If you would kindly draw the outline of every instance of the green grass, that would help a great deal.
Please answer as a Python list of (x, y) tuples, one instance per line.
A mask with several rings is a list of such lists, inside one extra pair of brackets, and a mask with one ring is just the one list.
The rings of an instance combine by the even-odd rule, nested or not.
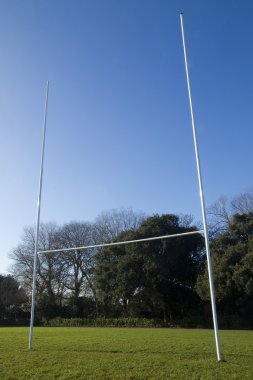
[(217, 363), (213, 333), (209, 330), (115, 328), (34, 328), (34, 349), (30, 352), (28, 348), (28, 328), (0, 328), (0, 379), (89, 379), (223, 379), (253, 379), (253, 332), (245, 331), (221, 331), (221, 344), (226, 362)]

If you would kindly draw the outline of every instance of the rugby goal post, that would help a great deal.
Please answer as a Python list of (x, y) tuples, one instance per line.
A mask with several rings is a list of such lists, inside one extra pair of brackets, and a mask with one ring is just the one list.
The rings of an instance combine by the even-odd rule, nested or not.
[(32, 290), (31, 319), (30, 317), (29, 348), (31, 350), (33, 346), (33, 333), (35, 309), (36, 278), (37, 276), (37, 260), (38, 254), (69, 251), (83, 249), (129, 244), (155, 240), (168, 239), (195, 234), (204, 234), (208, 271), (209, 281), (211, 301), (216, 350), (218, 361), (222, 361), (220, 345), (215, 296), (215, 292), (213, 280), (212, 267), (207, 225), (205, 204), (201, 171), (199, 153), (197, 136), (193, 108), (190, 82), (185, 37), (184, 30), (183, 15), (181, 12), (180, 16), (180, 20), (183, 48), (184, 58), (186, 77), (190, 111), (193, 136), (196, 162), (197, 170), (199, 191), (202, 215), (203, 226), (203, 230), (193, 231), (179, 234), (169, 235), (126, 241), (78, 247), (72, 247), (53, 250), (38, 251), (38, 243), (40, 224), (40, 219), (41, 199), (43, 176), (45, 145), (47, 118), (49, 86), (49, 80), (46, 84), (46, 93), (43, 130), (42, 146), (40, 170), (39, 183), (37, 210), (37, 215), (35, 241), (34, 256)]

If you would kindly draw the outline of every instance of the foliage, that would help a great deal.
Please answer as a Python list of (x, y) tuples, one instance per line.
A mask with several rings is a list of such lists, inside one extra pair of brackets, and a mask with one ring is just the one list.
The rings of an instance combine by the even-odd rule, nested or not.
[[(199, 234), (190, 236), (128, 245), (112, 246), (100, 251), (97, 256), (95, 271), (95, 278), (98, 294), (103, 305), (105, 315), (115, 308), (120, 309), (126, 314), (160, 317), (172, 319), (187, 313), (196, 299), (194, 288), (195, 282), (203, 261), (202, 257), (203, 239)], [(180, 225), (178, 216), (172, 215), (155, 215), (144, 220), (138, 229), (125, 232), (119, 235), (117, 241), (132, 240), (181, 233), (196, 230), (196, 227), (187, 228)]]
[[(211, 249), (212, 247), (213, 270), (215, 283), (216, 293), (219, 309), (222, 314), (231, 314), (246, 317), (253, 328), (253, 325), (253, 233), (253, 212), (241, 215), (237, 214), (232, 218), (227, 232), (217, 238), (213, 239)], [(206, 268), (204, 274), (200, 275), (197, 282), (197, 289), (198, 293), (203, 300), (210, 300), (208, 284), (208, 273)]]
[[(59, 315), (67, 317), (88, 317), (94, 314), (98, 313), (98, 305), (93, 273), (94, 271), (94, 258), (96, 253), (95, 249), (78, 250), (74, 249), (67, 252), (61, 252), (39, 254), (37, 262), (36, 301), (37, 305), (36, 312), (37, 322), (43, 317), (47, 319), (53, 318)], [(68, 223), (62, 226), (58, 226), (54, 223), (41, 224), (38, 245), (38, 251), (84, 246), (105, 243), (109, 241), (119, 233), (129, 228), (137, 228), (144, 217), (144, 214), (134, 212), (130, 209), (121, 209), (102, 213), (94, 223), (82, 222), (74, 222)], [(12, 272), (15, 278), (18, 278), (27, 295), (31, 295), (35, 238), (35, 228), (29, 227), (24, 229), (24, 233), (20, 244), (12, 250), (10, 256), (13, 261)], [(87, 307), (89, 311), (87, 314)]]
[[(178, 216), (169, 214), (147, 217), (128, 209), (122, 209), (100, 214), (94, 223), (82, 222), (74, 222), (59, 226), (53, 223), (42, 224), (39, 237), (39, 251), (73, 247), (73, 250), (39, 254), (38, 259), (36, 295), (36, 324), (40, 324), (42, 320), (49, 321), (58, 317), (65, 318), (76, 318), (95, 321), (105, 317), (109, 320), (116, 320), (113, 325), (126, 318), (163, 320), (163, 325), (191, 326), (208, 327), (211, 322), (210, 297), (208, 275), (203, 246), (203, 237), (199, 234), (183, 237), (99, 248), (93, 248), (78, 250), (74, 247), (83, 246), (169, 235), (196, 230), (191, 216), (187, 215)], [(225, 199), (220, 199), (212, 209), (216, 222), (216, 231), (211, 238), (211, 250), (219, 319), (222, 326), (228, 328), (253, 327), (253, 212), (242, 212), (252, 208), (252, 193), (245, 193), (233, 199), (230, 203)], [(0, 278), (0, 312), (3, 324), (10, 323), (20, 323), (22, 318), (26, 320), (30, 306), (35, 234), (33, 227), (25, 228), (22, 242), (10, 253), (13, 260), (12, 273), (14, 277)], [(232, 214), (232, 210), (239, 210), (238, 214)]]
[(8, 275), (0, 275), (0, 324), (5, 319), (13, 320), (25, 316), (26, 309), (26, 305), (27, 297), (23, 288), (19, 284), (12, 276)]
[(58, 318), (52, 319), (48, 321), (44, 320), (43, 322), (43, 326), (52, 327), (176, 327), (170, 323), (162, 321), (164, 320), (141, 318), (135, 318), (131, 317), (125, 318), (97, 318), (93, 319), (75, 318), (62, 318)]

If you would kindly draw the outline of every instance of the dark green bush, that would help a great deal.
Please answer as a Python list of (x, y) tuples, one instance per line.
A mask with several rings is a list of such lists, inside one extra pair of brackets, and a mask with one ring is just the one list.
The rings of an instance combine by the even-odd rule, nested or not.
[(94, 319), (72, 318), (69, 319), (58, 317), (48, 321), (44, 319), (42, 322), (42, 326), (55, 327), (176, 327), (170, 323), (166, 322), (166, 323), (160, 320), (153, 319), (139, 318), (98, 318)]

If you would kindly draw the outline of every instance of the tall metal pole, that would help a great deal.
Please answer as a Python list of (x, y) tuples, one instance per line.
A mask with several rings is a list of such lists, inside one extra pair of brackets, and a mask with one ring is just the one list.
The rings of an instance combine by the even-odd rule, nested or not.
[(184, 31), (183, 19), (183, 15), (181, 12), (180, 16), (181, 28), (183, 45), (185, 66), (187, 83), (189, 100), (192, 127), (193, 133), (195, 152), (197, 168), (200, 197), (201, 204), (204, 233), (206, 250), (208, 269), (209, 280), (211, 300), (213, 319), (216, 346), (218, 362), (222, 360), (222, 357), (220, 348), (219, 333), (217, 317), (215, 298), (215, 293), (213, 280), (212, 269), (212, 263), (211, 259), (209, 242), (207, 226), (206, 217), (206, 213), (204, 197), (200, 164), (198, 148), (197, 136), (196, 132), (195, 121), (193, 110), (191, 91), (189, 75), (187, 57), (185, 40)]
[(34, 260), (33, 276), (32, 293), (31, 317), (30, 322), (29, 346), (30, 351), (32, 348), (33, 329), (34, 323), (35, 303), (36, 283), (37, 265), (38, 243), (40, 224), (40, 217), (41, 195), (42, 191), (43, 173), (44, 156), (45, 146), (46, 129), (47, 117), (48, 95), (49, 91), (49, 81), (47, 81), (46, 86), (46, 91), (45, 106), (44, 117), (43, 134), (42, 145), (41, 162), (40, 169), (39, 190), (38, 194), (37, 213), (36, 233), (35, 237)]

